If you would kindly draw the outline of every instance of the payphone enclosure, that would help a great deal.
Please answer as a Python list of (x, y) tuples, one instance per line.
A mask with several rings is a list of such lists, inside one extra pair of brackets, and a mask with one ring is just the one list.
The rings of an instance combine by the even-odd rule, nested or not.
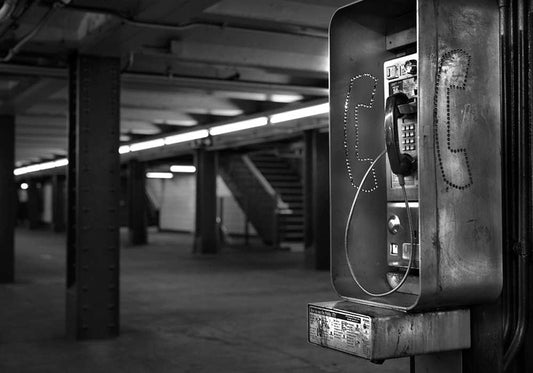
[[(458, 307), (491, 301), (498, 297), (502, 287), (501, 220), (500, 110), (499, 24), (497, 2), (475, 1), (374, 0), (357, 2), (337, 10), (330, 24), (330, 100), (331, 268), (333, 286), (341, 298), (357, 303), (410, 312)], [(400, 156), (409, 155), (414, 165), (401, 180), (405, 182), (405, 198), (397, 175), (391, 171), (391, 152), (377, 159), (386, 147), (385, 135), (393, 139)], [(386, 133), (384, 123), (387, 98), (394, 93), (399, 94), (398, 114), (393, 118), (396, 132)]]

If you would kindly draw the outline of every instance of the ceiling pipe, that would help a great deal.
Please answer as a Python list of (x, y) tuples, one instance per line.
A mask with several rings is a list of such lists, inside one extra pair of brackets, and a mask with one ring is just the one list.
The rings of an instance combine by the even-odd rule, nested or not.
[(17, 6), (18, 0), (4, 0), (2, 5), (0, 9), (0, 23), (1, 23), (7, 20), (11, 17), (11, 15)]
[[(71, 0), (55, 0), (51, 7), (47, 10), (43, 17), (42, 17), (34, 28), (25, 35), (8, 51), (6, 55), (0, 58), (0, 62), (4, 62), (3, 63), (11, 61), (24, 45), (28, 42), (43, 28), (54, 13), (57, 8), (63, 7), (68, 4), (69, 4)], [(12, 0), (5, 0), (4, 5), (9, 1), (14, 1)]]

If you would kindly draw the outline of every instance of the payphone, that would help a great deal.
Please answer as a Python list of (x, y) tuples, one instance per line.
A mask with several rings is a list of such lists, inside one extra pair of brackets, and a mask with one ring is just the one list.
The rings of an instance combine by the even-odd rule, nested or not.
[[(469, 305), (492, 301), (499, 295), (502, 286), (501, 229), (500, 110), (499, 104), (498, 5), (478, 0), (440, 2), (432, 0), (365, 0), (337, 10), (330, 25), (330, 123), (331, 273), (333, 286), (342, 301), (309, 304), (309, 342), (374, 360), (469, 347)], [(471, 33), (473, 21), (483, 40)], [(433, 341), (426, 333), (430, 328), (435, 335)], [(389, 347), (391, 338), (399, 343)]]

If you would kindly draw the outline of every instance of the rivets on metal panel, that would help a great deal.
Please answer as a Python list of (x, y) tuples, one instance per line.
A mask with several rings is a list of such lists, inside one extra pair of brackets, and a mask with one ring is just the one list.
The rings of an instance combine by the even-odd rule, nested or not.
[[(348, 89), (344, 106), (343, 123), (344, 139), (343, 143), (345, 155), (346, 166), (350, 182), (355, 189), (359, 186), (355, 183), (349, 156), (348, 135), (348, 114), (351, 95), (354, 83), (358, 80), (364, 78), (373, 80), (373, 86), (369, 103), (357, 103), (354, 110), (354, 127), (355, 133), (354, 150), (357, 161), (362, 162), (370, 163), (374, 160), (371, 158), (361, 158), (359, 151), (359, 120), (358, 116), (360, 108), (373, 109), (375, 100), (375, 95), (378, 83), (378, 79), (372, 75), (367, 73), (363, 73), (355, 76), (351, 78)], [(374, 185), (369, 189), (362, 188), (361, 190), (368, 193), (372, 192), (378, 188), (377, 176), (373, 167), (372, 174)]]
[[(461, 49), (453, 49), (443, 54), (438, 65), (435, 87), (434, 107), (433, 111), (434, 115), (434, 136), (435, 146), (437, 153), (437, 160), (443, 179), (447, 185), (455, 189), (464, 190), (470, 187), (474, 183), (467, 152), (465, 148), (452, 148), (451, 137), (451, 90), (465, 90), (471, 63), (471, 56), (465, 51)], [(446, 123), (447, 127), (446, 136), (446, 150), (453, 154), (463, 153), (465, 161), (466, 170), (468, 174), (468, 183), (461, 185), (451, 182), (445, 170), (439, 138), (439, 111), (440, 107), (439, 96), (442, 88), (446, 89)], [(465, 69), (463, 71), (453, 72), (457, 75), (462, 72), (464, 76), (460, 84), (448, 84), (444, 87), (442, 86), (448, 74), (450, 74), (449, 70), (455, 68)], [(466, 59), (466, 65), (453, 65), (444, 71), (445, 64), (453, 60)]]

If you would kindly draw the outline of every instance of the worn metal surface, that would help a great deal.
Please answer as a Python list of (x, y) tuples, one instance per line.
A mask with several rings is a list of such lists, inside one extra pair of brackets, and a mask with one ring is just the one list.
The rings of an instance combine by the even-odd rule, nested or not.
[(75, 56), (71, 59), (69, 90), (69, 147), (68, 186), (67, 279), (67, 331), (70, 336), (80, 339), (110, 338), (119, 334), (119, 225), (118, 213), (119, 189), (119, 158), (118, 154), (119, 134), (119, 60), (114, 58), (105, 58), (86, 56)]
[(443, 2), (419, 2), (419, 28), (425, 32), (419, 34), (420, 78), (419, 122), (425, 125), (419, 136), (422, 144), (420, 156), (420, 185), (427, 187), (420, 193), (421, 247), (421, 294), (417, 307), (428, 308), (437, 305), (458, 305), (478, 303), (494, 300), (500, 294), (502, 284), (501, 223), (500, 95), (499, 18), (497, 3), (479, 0)]
[(308, 337), (310, 342), (368, 359), (377, 361), (386, 359), (438, 352), (465, 349), (470, 347), (470, 314), (468, 309), (445, 311), (436, 311), (421, 313), (407, 313), (381, 308), (367, 306), (350, 302), (332, 302), (314, 303), (309, 305)]
[[(339, 10), (333, 18), (330, 33), (331, 138), (332, 260), (332, 277), (335, 289), (342, 297), (360, 302), (405, 310), (416, 310), (481, 303), (495, 299), (500, 294), (502, 281), (501, 236), (500, 118), (499, 28), (497, 3), (479, 0), (438, 2), (430, 0), (406, 1), (362, 1)], [(420, 242), (420, 295), (397, 293), (381, 298), (371, 298), (363, 294), (351, 278), (344, 255), (343, 233), (349, 209), (356, 191), (348, 176), (344, 141), (348, 142), (350, 170), (357, 186), (370, 163), (384, 147), (383, 120), (383, 62), (397, 56), (386, 49), (386, 35), (411, 29), (418, 22), (419, 81), (418, 116), (420, 225), (418, 230)], [(361, 283), (375, 293), (390, 289), (385, 279), (387, 274), (385, 164), (381, 160), (363, 186), (350, 229), (349, 240), (349, 255)], [(343, 124), (348, 114), (347, 136), (343, 132)], [(404, 53), (414, 52), (409, 45)]]

